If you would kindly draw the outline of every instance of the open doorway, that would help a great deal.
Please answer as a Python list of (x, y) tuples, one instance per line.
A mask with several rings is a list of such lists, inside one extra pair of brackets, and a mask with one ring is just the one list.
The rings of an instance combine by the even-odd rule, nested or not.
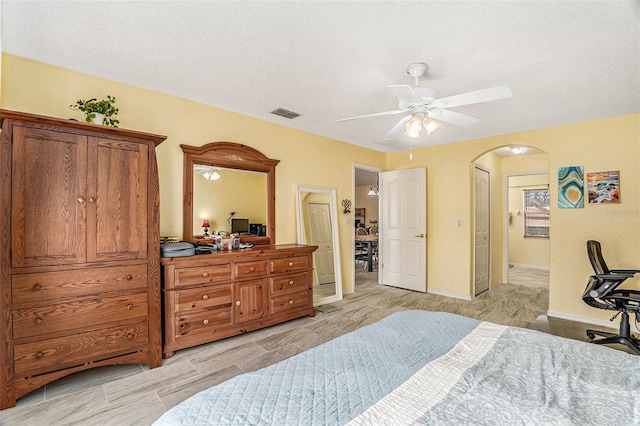
[[(489, 292), (492, 286), (512, 283), (532, 287), (540, 287), (548, 296), (549, 278), (549, 233), (543, 236), (542, 228), (550, 229), (549, 207), (536, 202), (526, 207), (525, 197), (535, 201), (546, 194), (548, 203), (549, 175), (549, 154), (528, 146), (525, 153), (515, 153), (511, 147), (501, 147), (488, 152), (476, 158), (472, 164), (472, 177), (477, 180), (476, 172), (478, 168), (489, 172), (489, 202), (484, 211), (473, 205), (474, 227), (472, 247), (474, 269), (473, 273), (472, 290), (474, 295), (478, 295), (476, 278), (481, 278), (486, 271), (487, 265), (478, 261), (487, 258), (486, 251), (478, 250), (478, 239), (485, 236), (477, 234), (478, 219), (485, 215), (488, 207), (489, 239), (488, 258)], [(478, 199), (476, 195), (477, 189), (474, 185), (474, 202)], [(478, 259), (479, 252), (485, 254)]]
[(354, 165), (354, 202), (352, 210), (353, 218), (352, 222), (354, 239), (354, 280), (356, 292), (368, 286), (378, 284), (378, 265), (379, 253), (377, 239), (380, 231), (379, 214), (379, 197), (378, 174), (381, 170), (365, 165)]
[(505, 281), (511, 284), (545, 288), (549, 286), (550, 243), (549, 180), (549, 172), (530, 172), (521, 174), (505, 174), (506, 186), (506, 213), (507, 221), (505, 229), (506, 237), (505, 252), (507, 256)]

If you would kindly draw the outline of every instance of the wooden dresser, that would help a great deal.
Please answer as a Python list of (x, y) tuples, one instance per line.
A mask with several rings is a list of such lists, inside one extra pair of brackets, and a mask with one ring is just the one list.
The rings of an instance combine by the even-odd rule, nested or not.
[(1, 110), (2, 130), (0, 136), (0, 376), (0, 408), (13, 407), (18, 398), (49, 382), (78, 371), (111, 364), (144, 363), (153, 368), (161, 365), (161, 325), (159, 239), (159, 192), (155, 147), (166, 137), (133, 131), (9, 111)]
[(312, 284), (313, 261), (312, 254), (318, 247), (301, 245), (271, 245), (231, 251), (222, 251), (209, 254), (175, 258), (162, 258), (164, 307), (164, 340), (163, 353), (166, 358), (173, 356), (175, 351), (269, 326), (306, 315), (314, 316)]

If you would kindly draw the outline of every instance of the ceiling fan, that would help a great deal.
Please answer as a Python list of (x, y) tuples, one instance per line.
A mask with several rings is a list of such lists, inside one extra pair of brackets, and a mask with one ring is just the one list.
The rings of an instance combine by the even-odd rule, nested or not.
[(390, 85), (386, 88), (399, 99), (398, 110), (370, 114), (336, 120), (340, 122), (361, 118), (408, 113), (384, 136), (383, 141), (395, 138), (403, 133), (410, 138), (418, 138), (423, 128), (429, 136), (440, 127), (440, 122), (447, 123), (462, 127), (469, 127), (477, 123), (479, 119), (475, 117), (447, 109), (460, 106), (503, 99), (513, 96), (512, 90), (507, 86), (501, 86), (469, 92), (442, 98), (437, 98), (437, 92), (433, 89), (419, 86), (419, 81), (429, 67), (424, 63), (415, 63), (408, 66), (407, 72), (413, 79), (415, 85)]

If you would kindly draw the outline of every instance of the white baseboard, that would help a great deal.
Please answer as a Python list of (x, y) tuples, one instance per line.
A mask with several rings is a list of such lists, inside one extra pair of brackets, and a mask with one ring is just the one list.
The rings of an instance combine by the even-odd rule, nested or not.
[(472, 300), (470, 296), (465, 296), (460, 294), (447, 292), (436, 290), (431, 290), (427, 289), (427, 293), (432, 294), (448, 297), (458, 299), (469, 301)]
[(511, 265), (524, 268), (534, 269), (548, 271), (550, 270), (549, 266), (533, 265), (521, 264), (513, 263), (509, 263), (509, 265)]
[(614, 322), (606, 320), (602, 320), (568, 314), (560, 312), (551, 311), (547, 311), (547, 316), (550, 317), (562, 319), (594, 325), (615, 329), (619, 329), (619, 322)]

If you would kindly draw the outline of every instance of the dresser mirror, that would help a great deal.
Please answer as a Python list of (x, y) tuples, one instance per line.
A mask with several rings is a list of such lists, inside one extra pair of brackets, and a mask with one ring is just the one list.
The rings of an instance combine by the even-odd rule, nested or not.
[(229, 142), (215, 142), (199, 147), (181, 145), (184, 158), (183, 237), (184, 241), (206, 241), (203, 225), (208, 223), (207, 234), (218, 231), (239, 233), (241, 242), (262, 245), (275, 244), (275, 168), (279, 160), (269, 159), (258, 151), (248, 146)]
[(298, 229), (297, 236), (298, 244), (314, 245), (319, 248), (313, 253), (314, 264), (313, 277), (313, 302), (315, 306), (342, 300), (342, 289), (340, 256), (337, 223), (336, 189), (307, 186), (297, 186), (296, 196)]

